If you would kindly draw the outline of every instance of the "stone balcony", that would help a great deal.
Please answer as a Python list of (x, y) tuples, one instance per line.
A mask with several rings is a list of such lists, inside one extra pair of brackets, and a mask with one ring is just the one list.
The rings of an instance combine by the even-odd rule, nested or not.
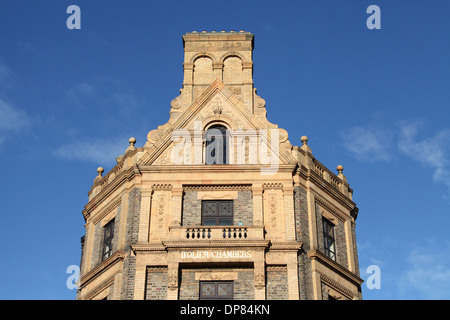
[(238, 240), (264, 240), (264, 232), (263, 227), (247, 226), (186, 226), (170, 227), (170, 228), (170, 235), (168, 240), (175, 241), (191, 241), (208, 240), (212, 241), (221, 240), (231, 241)]
[(171, 226), (169, 229), (169, 237), (163, 242), (166, 247), (201, 247), (242, 246), (265, 246), (268, 242), (264, 236), (264, 228), (261, 226)]

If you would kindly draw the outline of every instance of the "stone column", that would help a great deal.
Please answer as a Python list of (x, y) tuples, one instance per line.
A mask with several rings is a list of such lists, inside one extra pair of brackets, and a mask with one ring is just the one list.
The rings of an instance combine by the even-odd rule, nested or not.
[(129, 199), (130, 193), (125, 193), (122, 195), (121, 204), (120, 215), (120, 219), (119, 223), (120, 223), (119, 229), (118, 244), (117, 249), (120, 250), (124, 250), (125, 248), (126, 239), (127, 231), (127, 221), (128, 211)]
[[(313, 299), (316, 300), (322, 300), (322, 292), (320, 275), (318, 272), (314, 271), (312, 272), (313, 292)], [(313, 270), (317, 268), (316, 264), (317, 262), (316, 261), (312, 261), (312, 268)]]
[(167, 300), (178, 300), (179, 286), (178, 276), (179, 268), (179, 263), (177, 262), (169, 262), (168, 265), (168, 285), (167, 296)]
[(349, 270), (353, 272), (356, 272), (355, 254), (354, 252), (353, 241), (353, 237), (352, 226), (353, 222), (350, 220), (346, 220), (344, 224), (346, 241), (347, 250), (348, 264)]
[(183, 100), (183, 106), (188, 106), (192, 104), (193, 100), (193, 81), (194, 63), (185, 62), (183, 65), (184, 69), (184, 73), (183, 90), (182, 94)]
[(84, 260), (82, 264), (81, 276), (85, 274), (91, 269), (92, 263), (92, 258), (94, 242), (95, 234), (95, 226), (90, 220), (86, 225), (85, 249), (85, 253), (83, 258)]
[(140, 216), (139, 223), (138, 242), (149, 242), (150, 220), (151, 202), (152, 198), (153, 190), (151, 189), (143, 189), (141, 192), (141, 199)]
[(298, 267), (298, 263), (297, 252), (290, 252), (288, 253), (287, 254), (287, 267), (288, 289), (288, 294), (289, 300), (299, 300), (299, 290)]
[(121, 273), (115, 274), (113, 287), (112, 289), (113, 293), (112, 300), (120, 300), (121, 298), (121, 294), (122, 284), (123, 274)]
[(263, 210), (263, 189), (261, 185), (257, 184), (253, 184), (252, 190), (253, 200), (253, 223), (255, 227), (263, 227), (264, 225)]
[(134, 300), (143, 300), (145, 299), (145, 295), (146, 273), (146, 265), (137, 265), (136, 268), (135, 280), (134, 293)]
[(172, 204), (171, 221), (170, 225), (173, 226), (177, 226), (177, 227), (181, 226), (182, 216), (182, 203), (183, 189), (181, 185), (177, 186), (173, 186), (172, 191)]
[(255, 300), (265, 300), (266, 298), (265, 281), (265, 263), (263, 259), (262, 262), (259, 258), (258, 260), (254, 262), (254, 271), (255, 293)]
[(285, 241), (296, 241), (295, 230), (295, 226), (294, 203), (294, 187), (290, 186), (288, 187), (284, 186), (283, 189), (284, 206), (285, 224)]
[(318, 249), (317, 228), (317, 223), (315, 207), (315, 199), (310, 187), (310, 181), (307, 181), (307, 196), (308, 218), (309, 231), (310, 239), (310, 250), (317, 249)]
[(219, 62), (220, 63), (214, 62), (213, 65), (214, 78), (223, 81), (223, 63)]

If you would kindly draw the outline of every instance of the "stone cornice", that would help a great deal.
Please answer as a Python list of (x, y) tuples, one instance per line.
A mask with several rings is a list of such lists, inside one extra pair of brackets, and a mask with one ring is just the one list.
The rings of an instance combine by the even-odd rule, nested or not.
[(112, 285), (114, 282), (114, 280), (115, 274), (113, 275), (107, 279), (90, 291), (85, 295), (79, 298), (81, 299), (78, 300), (90, 300), (105, 289)]
[(340, 284), (326, 276), (320, 272), (317, 272), (320, 274), (320, 278), (322, 282), (323, 282), (329, 286), (342, 294), (347, 297), (347, 298), (352, 300), (356, 298), (356, 295), (350, 290), (346, 288)]
[(134, 166), (129, 169), (120, 173), (112, 182), (107, 185), (92, 199), (87, 203), (83, 211), (83, 214), (85, 217), (89, 215), (92, 210), (97, 206), (114, 191), (118, 188), (125, 182), (132, 180), (135, 176), (140, 174), (139, 170), (138, 170), (137, 166)]
[[(179, 173), (188, 172), (259, 172), (266, 167), (269, 167), (269, 165), (265, 166), (258, 164), (238, 164), (216, 165), (207, 165), (203, 164), (191, 165), (174, 165), (138, 165), (139, 172), (143, 173), (162, 172), (175, 172)], [(278, 168), (278, 172), (293, 172), (298, 164), (280, 164)]]
[(356, 207), (356, 204), (351, 200), (333, 187), (332, 187), (330, 183), (329, 183), (312, 170), (308, 170), (307, 176), (307, 180), (309, 180), (313, 181), (316, 185), (322, 189), (342, 204), (351, 211)]
[(94, 279), (107, 270), (116, 263), (125, 259), (125, 252), (121, 251), (116, 251), (115, 253), (87, 273), (81, 277), (80, 282), (80, 288), (82, 288), (88, 283)]
[(124, 163), (126, 159), (135, 155), (138, 151), (142, 151), (142, 148), (136, 148), (136, 149), (128, 151), (125, 154), (117, 164), (106, 174), (98, 180), (94, 182), (91, 188), (91, 190), (95, 187), (99, 185), (106, 184), (109, 179), (109, 177), (113, 174), (117, 173), (117, 172), (122, 170)]
[(162, 245), (154, 245), (146, 243), (136, 243), (130, 245), (131, 249), (135, 254), (138, 252), (151, 252), (162, 251), (166, 251), (166, 247)]
[[(112, 201), (113, 202), (94, 216), (96, 217), (93, 217), (93, 223), (96, 224), (101, 220), (108, 214), (116, 208), (121, 204), (121, 197), (118, 197)], [(90, 213), (84, 216), (86, 220), (90, 215)]]
[(271, 252), (272, 251), (278, 250), (287, 251), (298, 251), (302, 249), (303, 243), (299, 242), (294, 242), (296, 243), (289, 242), (283, 243), (277, 242), (279, 243), (271, 243), (269, 248)]
[(347, 221), (350, 216), (347, 214), (346, 214), (330, 203), (318, 195), (314, 194), (314, 199), (316, 203), (317, 203), (326, 209), (331, 213), (334, 215), (343, 222)]
[(243, 241), (234, 241), (220, 240), (212, 241), (208, 240), (202, 241), (203, 240), (191, 241), (193, 242), (185, 241), (163, 241), (164, 246), (167, 248), (193, 248), (191, 249), (200, 248), (219, 248), (242, 247), (257, 247), (266, 248), (269, 244), (269, 240), (259, 240), (251, 241), (253, 240)]
[(308, 256), (313, 260), (317, 260), (319, 261), (330, 268), (334, 271), (338, 273), (351, 282), (358, 286), (360, 286), (364, 281), (355, 274), (335, 261), (331, 259), (323, 253), (316, 249), (308, 251)]
[(223, 185), (218, 184), (216, 185), (209, 184), (209, 185), (200, 184), (198, 185), (185, 185), (183, 186), (185, 190), (203, 190), (207, 191), (218, 190), (251, 190), (252, 186), (251, 184), (239, 184), (233, 185), (229, 184)]

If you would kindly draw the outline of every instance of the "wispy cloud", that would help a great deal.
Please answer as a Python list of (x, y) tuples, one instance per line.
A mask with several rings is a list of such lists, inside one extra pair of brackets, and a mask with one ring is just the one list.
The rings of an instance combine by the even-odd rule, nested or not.
[(22, 129), (27, 126), (30, 122), (30, 118), (27, 113), (23, 110), (15, 106), (11, 103), (0, 97), (0, 132), (11, 131), (16, 131)]
[(71, 102), (78, 104), (80, 103), (82, 98), (86, 98), (93, 97), (97, 90), (94, 84), (86, 82), (82, 82), (67, 90), (66, 93), (67, 99)]
[(343, 145), (350, 155), (360, 161), (365, 162), (388, 162), (395, 158), (402, 156), (406, 156), (416, 162), (425, 167), (433, 169), (433, 180), (439, 183), (443, 183), (450, 188), (450, 129), (441, 129), (431, 136), (427, 137), (420, 136), (424, 130), (424, 121), (400, 121), (393, 128), (387, 129), (371, 125), (354, 127), (342, 132), (340, 135), (345, 142)]
[(61, 159), (92, 162), (100, 165), (109, 165), (114, 164), (115, 158), (124, 153), (128, 146), (127, 139), (120, 138), (112, 139), (104, 139), (77, 141), (70, 142), (57, 148), (53, 153)]
[[(410, 251), (406, 259), (407, 267), (399, 278), (398, 283), (400, 293), (407, 296), (414, 292), (415, 299), (448, 299), (450, 296), (450, 259), (448, 255), (450, 248), (448, 243), (441, 243), (438, 245), (434, 244), (422, 249), (418, 247)], [(438, 248), (439, 250), (433, 249)]]
[(434, 170), (433, 177), (434, 181), (443, 183), (450, 187), (450, 164), (449, 160), (450, 142), (450, 129), (445, 129), (438, 131), (433, 137), (424, 138), (419, 135), (419, 129), (423, 126), (422, 122), (409, 122), (403, 121), (399, 123), (400, 131), (398, 145), (400, 152), (423, 165), (431, 168)]
[(341, 133), (341, 136), (345, 142), (344, 146), (352, 156), (361, 161), (371, 162), (380, 161), (389, 161), (392, 157), (392, 133), (388, 130), (376, 127), (366, 127), (358, 126), (349, 129)]
[(0, 57), (0, 93), (4, 94), (6, 90), (10, 89), (16, 82), (17, 77), (16, 76), (9, 67), (6, 63), (3, 58)]
[(80, 107), (89, 108), (94, 105), (98, 109), (107, 109), (109, 113), (116, 112), (122, 115), (134, 114), (141, 107), (142, 103), (140, 99), (136, 95), (132, 93), (132, 89), (128, 88), (124, 83), (118, 79), (109, 77), (97, 76), (82, 81), (74, 85), (66, 90), (65, 95), (68, 103), (72, 103)]
[(8, 96), (7, 92), (16, 82), (16, 76), (0, 56), (0, 146), (6, 143), (7, 137), (10, 134), (28, 127), (31, 123), (31, 118), (26, 111), (15, 105)]

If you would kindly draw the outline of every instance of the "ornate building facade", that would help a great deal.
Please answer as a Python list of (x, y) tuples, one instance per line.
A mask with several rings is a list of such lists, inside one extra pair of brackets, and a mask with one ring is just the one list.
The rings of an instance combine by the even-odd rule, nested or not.
[(361, 299), (361, 279), (359, 275), (355, 228), (358, 209), (352, 199), (352, 192), (340, 165), (336, 175), (313, 156), (307, 137), (301, 137), (301, 146), (292, 146), (286, 131), (267, 121), (265, 102), (257, 93), (253, 83), (253, 56), (254, 37), (250, 32), (194, 32), (183, 35), (184, 55), (184, 79), (180, 95), (171, 102), (169, 122), (149, 132), (143, 147), (135, 147), (136, 140), (132, 137), (127, 151), (116, 159), (117, 163), (106, 175), (100, 167), (89, 193), (89, 199), (83, 211), (86, 232), (82, 240), (81, 274), (77, 299), (184, 299), (255, 299), (260, 300)]

